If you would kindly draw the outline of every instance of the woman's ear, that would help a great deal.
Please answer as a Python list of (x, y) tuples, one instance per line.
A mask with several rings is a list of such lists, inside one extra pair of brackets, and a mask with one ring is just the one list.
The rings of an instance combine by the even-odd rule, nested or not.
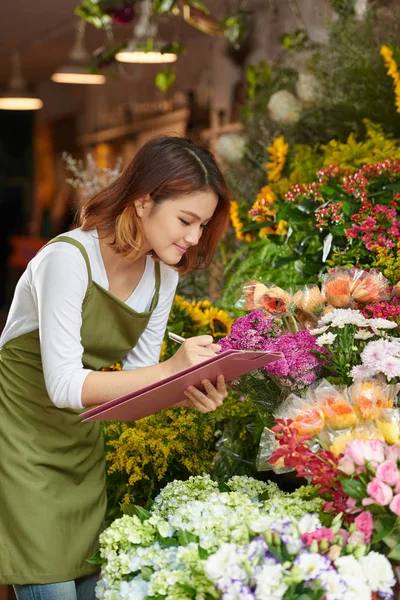
[(154, 203), (153, 202), (149, 194), (146, 194), (148, 195), (142, 197), (135, 200), (134, 203), (138, 217), (142, 218), (145, 215), (150, 211)]

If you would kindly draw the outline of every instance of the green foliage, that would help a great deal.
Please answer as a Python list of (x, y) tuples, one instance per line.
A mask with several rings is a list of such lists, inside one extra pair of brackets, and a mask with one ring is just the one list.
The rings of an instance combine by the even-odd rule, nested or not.
[(176, 79), (176, 71), (174, 67), (168, 67), (163, 70), (157, 73), (155, 79), (155, 86), (159, 89), (164, 93), (173, 85)]

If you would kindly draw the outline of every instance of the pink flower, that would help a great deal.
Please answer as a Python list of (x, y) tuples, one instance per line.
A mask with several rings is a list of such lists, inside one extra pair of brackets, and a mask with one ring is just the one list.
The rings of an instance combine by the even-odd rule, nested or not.
[(335, 540), (335, 536), (332, 530), (328, 528), (321, 528), (317, 530), (309, 533), (307, 532), (301, 535), (301, 539), (305, 545), (310, 546), (314, 540), (318, 542), (324, 540), (330, 542)]
[(338, 466), (341, 471), (346, 474), (350, 476), (354, 474), (355, 470), (355, 466), (354, 462), (350, 456), (349, 456), (344, 455), (339, 461)]
[(400, 516), (400, 494), (396, 494), (393, 498), (389, 506), (389, 507), (396, 515)]
[(357, 529), (357, 531), (361, 532), (364, 536), (363, 544), (369, 544), (371, 540), (372, 534), (374, 527), (374, 523), (372, 514), (368, 511), (364, 511), (357, 516), (354, 521)]
[(363, 506), (366, 506), (370, 504), (377, 504), (381, 506), (388, 505), (391, 501), (393, 497), (393, 492), (391, 488), (386, 484), (374, 477), (367, 486), (367, 491), (370, 497), (371, 498), (364, 498), (362, 501)]
[(399, 445), (396, 445), (392, 446), (388, 446), (385, 450), (386, 459), (396, 462), (400, 459), (400, 447)]
[(396, 462), (390, 460), (386, 460), (377, 467), (376, 474), (376, 478), (391, 486), (395, 486), (400, 478), (400, 473), (398, 468)]
[(352, 459), (356, 465), (362, 466), (367, 462), (382, 463), (385, 459), (384, 451), (385, 447), (384, 443), (379, 440), (374, 439), (372, 440), (359, 440), (357, 439), (350, 442), (347, 445), (345, 449), (345, 455)]

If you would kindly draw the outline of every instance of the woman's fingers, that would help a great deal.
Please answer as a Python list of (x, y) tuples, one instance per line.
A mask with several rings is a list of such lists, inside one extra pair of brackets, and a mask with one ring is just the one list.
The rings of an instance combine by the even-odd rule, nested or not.
[(205, 393), (192, 386), (191, 386), (184, 392), (191, 405), (191, 407), (200, 412), (209, 412), (215, 410), (223, 404), (223, 400), (227, 396), (227, 392), (224, 378), (221, 374), (217, 380), (217, 388), (208, 380), (203, 380), (202, 383)]

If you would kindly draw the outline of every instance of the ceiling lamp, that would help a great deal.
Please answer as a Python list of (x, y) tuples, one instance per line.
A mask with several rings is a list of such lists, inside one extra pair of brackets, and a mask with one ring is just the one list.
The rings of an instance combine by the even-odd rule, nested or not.
[(75, 43), (69, 55), (67, 64), (59, 67), (55, 73), (51, 76), (51, 80), (58, 83), (81, 84), (97, 85), (105, 83), (106, 79), (103, 74), (89, 72), (87, 66), (90, 60), (90, 55), (84, 47), (84, 33), (86, 23), (80, 20), (77, 26), (77, 30)]
[(162, 47), (167, 45), (159, 39), (154, 40), (157, 33), (157, 26), (151, 19), (152, 13), (150, 0), (144, 0), (141, 2), (142, 8), (141, 13), (137, 23), (134, 28), (134, 38), (128, 43), (127, 47), (118, 52), (115, 56), (116, 60), (127, 63), (143, 63), (150, 64), (171, 63), (177, 61), (177, 55), (172, 52), (162, 52)]
[(18, 53), (14, 53), (12, 57), (12, 75), (8, 87), (4, 92), (0, 94), (0, 110), (16, 110), (20, 111), (37, 110), (42, 108), (43, 104), (42, 100), (37, 95), (30, 93), (27, 89), (27, 85), (22, 76), (19, 57)]

